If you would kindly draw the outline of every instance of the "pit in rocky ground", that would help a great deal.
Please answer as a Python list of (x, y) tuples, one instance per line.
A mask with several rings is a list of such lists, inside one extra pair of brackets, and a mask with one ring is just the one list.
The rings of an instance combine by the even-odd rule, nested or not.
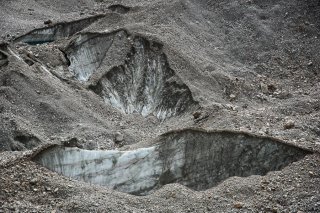
[(95, 84), (90, 87), (93, 91), (102, 97), (106, 103), (111, 105), (126, 114), (138, 113), (145, 117), (152, 114), (161, 120), (180, 114), (197, 106), (198, 103), (193, 99), (191, 92), (187, 85), (177, 76), (174, 70), (170, 68), (167, 58), (160, 43), (148, 41), (147, 39), (138, 36), (128, 39), (129, 35), (123, 31), (113, 33), (107, 34), (90, 33), (92, 34), (83, 34), (74, 40), (66, 49), (66, 54), (70, 62), (69, 69), (76, 79), (83, 82), (87, 81), (98, 72), (101, 72), (101, 66), (106, 63), (107, 59), (105, 59), (107, 53), (112, 46), (116, 39), (121, 38), (121, 42), (127, 45), (132, 45), (128, 49), (126, 60), (120, 66), (115, 66), (106, 72)]
[[(155, 116), (160, 120), (164, 120), (171, 117), (180, 115), (187, 111), (191, 111), (199, 106), (197, 101), (193, 99), (192, 94), (189, 88), (170, 66), (166, 55), (163, 50), (163, 45), (157, 42), (150, 41), (140, 36), (131, 36), (124, 29), (110, 33), (80, 33), (72, 39), (68, 45), (62, 50), (68, 65), (68, 69), (75, 79), (83, 83), (88, 82), (95, 74), (104, 73), (89, 88), (102, 97), (105, 102), (126, 114), (138, 113), (145, 117), (151, 115)], [(69, 37), (87, 27), (102, 16), (96, 16), (89, 18), (67, 23), (59, 23), (53, 26), (36, 29), (16, 39), (15, 42), (24, 42), (32, 45), (50, 42)], [(111, 63), (112, 59), (105, 57), (113, 57), (113, 53), (110, 53), (110, 49), (120, 45), (119, 52), (123, 51), (127, 58), (115, 65)], [(31, 59), (25, 56), (24, 61), (31, 66), (35, 62)]]
[(192, 95), (189, 89), (181, 80), (169, 66), (165, 55), (161, 49), (161, 45), (157, 43), (152, 43), (140, 37), (136, 37), (131, 51), (128, 55), (129, 57), (125, 64), (113, 68), (104, 76), (100, 80), (94, 90), (94, 91), (102, 96), (106, 102), (117, 108), (127, 114), (138, 113), (145, 117), (151, 114), (162, 120), (180, 114), (198, 104), (193, 100)]
[(311, 152), (284, 143), (270, 138), (254, 136), (242, 133), (237, 133), (225, 131), (219, 132), (206, 132), (198, 130), (185, 130), (177, 132), (171, 132), (166, 134), (161, 137), (155, 146), (126, 151), (111, 150), (109, 151), (91, 151), (68, 147), (56, 146), (43, 151), (34, 158), (35, 161), (51, 170), (75, 179), (95, 184), (106, 186), (119, 191), (137, 195), (145, 195), (153, 192), (162, 186), (171, 183), (179, 183), (195, 190), (204, 190), (215, 186), (225, 179), (234, 176), (246, 177), (252, 175), (264, 175), (270, 171), (274, 171), (279, 170), (293, 162), (297, 161)]

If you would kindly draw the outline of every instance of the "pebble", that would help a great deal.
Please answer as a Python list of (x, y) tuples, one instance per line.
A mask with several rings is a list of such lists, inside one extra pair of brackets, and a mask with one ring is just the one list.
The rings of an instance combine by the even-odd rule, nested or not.
[(234, 207), (239, 209), (243, 207), (243, 203), (239, 202), (235, 202), (237, 203), (234, 203)]
[(52, 20), (48, 20), (44, 21), (45, 26), (46, 25), (48, 25), (52, 24)]
[(14, 181), (13, 184), (16, 185), (20, 185), (20, 182), (18, 181)]
[(202, 113), (197, 111), (193, 113), (193, 115), (194, 119), (198, 119), (201, 115), (201, 114)]
[(122, 134), (119, 132), (118, 131), (115, 135), (115, 141), (116, 143), (121, 142), (125, 139), (124, 138), (123, 134)]
[(35, 185), (37, 182), (37, 180), (38, 179), (34, 178), (30, 180), (30, 184)]
[(294, 121), (292, 120), (287, 120), (284, 124), (284, 126), (283, 124), (284, 129), (290, 129), (294, 127), (295, 125)]
[(229, 98), (230, 96), (230, 101), (231, 101), (235, 100), (236, 96), (237, 95), (231, 94), (230, 94)]
[(268, 86), (264, 83), (260, 83), (260, 87), (262, 92), (266, 94), (267, 92), (268, 94)]

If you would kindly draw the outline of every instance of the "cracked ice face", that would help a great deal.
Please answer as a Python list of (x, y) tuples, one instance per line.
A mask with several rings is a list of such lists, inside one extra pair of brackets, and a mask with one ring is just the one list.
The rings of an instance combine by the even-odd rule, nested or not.
[(191, 130), (186, 130), (181, 132), (168, 134), (160, 140), (160, 143), (152, 147), (136, 149), (137, 150), (123, 151), (112, 150), (110, 151), (96, 151), (82, 150), (77, 148), (63, 147), (55, 147), (44, 151), (34, 158), (36, 161), (50, 169), (66, 176), (92, 183), (107, 186), (120, 191), (140, 195), (144, 195), (152, 192), (169, 183), (179, 183), (196, 190), (204, 190), (214, 186), (229, 177), (236, 176), (264, 175), (268, 172), (281, 169), (285, 166), (304, 157), (308, 152), (292, 146), (278, 142), (268, 138), (261, 138), (247, 135), (240, 133), (222, 132), (208, 133)]
[(30, 32), (26, 34), (15, 39), (15, 42), (22, 42), (27, 43), (31, 45), (41, 44), (55, 41), (59, 39), (66, 38), (71, 36), (85, 28), (103, 16), (93, 16), (95, 17), (91, 17), (67, 23), (58, 23), (55, 25), (37, 29), (33, 30)]
[(104, 58), (106, 53), (110, 47), (113, 40), (113, 36), (110, 36), (102, 34), (86, 34), (84, 35), (80, 35), (75, 41), (68, 49), (66, 52), (70, 63), (69, 69), (72, 74), (80, 81), (88, 81), (91, 76), (100, 66)]
[[(187, 86), (182, 81), (169, 66), (165, 55), (161, 49), (161, 45), (154, 43), (152, 44), (143, 38), (137, 37), (134, 40), (131, 52), (128, 54), (128, 58), (123, 65), (117, 66), (113, 68), (103, 76), (93, 88), (96, 93), (103, 97), (106, 103), (111, 105), (123, 112), (127, 114), (135, 113), (139, 113), (143, 116), (153, 115), (162, 120), (182, 113), (191, 108), (195, 107), (197, 104), (193, 99), (191, 92)], [(71, 63), (70, 70), (75, 73), (78, 80), (87, 80), (103, 59), (96, 57), (106, 50), (100, 51), (100, 46), (106, 48), (110, 46), (106, 45), (101, 45), (101, 41), (89, 45), (82, 43), (82, 47), (73, 52), (70, 58)], [(92, 46), (99, 43), (98, 49)]]

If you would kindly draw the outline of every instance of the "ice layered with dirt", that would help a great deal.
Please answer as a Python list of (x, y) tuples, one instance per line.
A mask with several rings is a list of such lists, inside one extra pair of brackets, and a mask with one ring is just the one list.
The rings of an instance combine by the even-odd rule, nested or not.
[(72, 147), (67, 147), (57, 146), (44, 151), (37, 156), (35, 160), (44, 166), (63, 175), (95, 184), (107, 186), (120, 191), (133, 194), (142, 195), (150, 193), (164, 185), (175, 182), (182, 184), (195, 190), (204, 190), (212, 187), (229, 177), (236, 176), (246, 177), (252, 175), (264, 175), (268, 172), (282, 169), (285, 166), (302, 158), (310, 152), (291, 146), (270, 138), (262, 138), (240, 133), (224, 132), (205, 132), (193, 130), (185, 130), (180, 132), (169, 133), (161, 138), (159, 143), (151, 147), (125, 151), (112, 150), (108, 151), (102, 151), (94, 150), (90, 151)]

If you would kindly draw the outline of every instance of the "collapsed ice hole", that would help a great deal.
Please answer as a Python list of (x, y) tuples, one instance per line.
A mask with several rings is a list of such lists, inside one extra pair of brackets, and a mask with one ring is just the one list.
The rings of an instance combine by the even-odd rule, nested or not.
[(129, 58), (123, 65), (115, 67), (109, 71), (106, 75), (102, 77), (98, 83), (93, 89), (95, 92), (104, 98), (105, 102), (115, 107), (124, 113), (128, 114), (135, 113), (139, 113), (143, 116), (153, 115), (162, 120), (180, 114), (197, 105), (193, 98), (190, 90), (175, 73), (169, 66), (168, 62), (165, 55), (161, 50), (161, 45), (156, 43), (152, 44), (143, 38), (137, 37), (134, 41), (131, 52), (128, 54)]
[(179, 183), (195, 190), (204, 190), (215, 186), (225, 179), (234, 176), (246, 177), (252, 175), (265, 175), (267, 172), (281, 169), (289, 164), (302, 158), (310, 152), (281, 142), (270, 138), (252, 136), (247, 134), (230, 132), (225, 131), (221, 132), (206, 132), (198, 130), (185, 130), (178, 132), (172, 132), (162, 136), (156, 145), (150, 147), (127, 151), (109, 150), (111, 151), (92, 151), (69, 147), (56, 146), (43, 151), (36, 156), (34, 160), (40, 164), (48, 168), (65, 176), (91, 183), (105, 186), (119, 191), (137, 195), (145, 195), (151, 193), (166, 184), (173, 183)]
[(123, 112), (128, 114), (135, 113), (139, 113), (143, 116), (147, 116), (151, 114), (162, 120), (180, 114), (197, 105), (193, 98), (190, 90), (175, 73), (169, 66), (165, 54), (162, 53), (160, 44), (154, 43), (153, 44), (142, 38), (135, 38), (132, 51), (129, 58), (124, 65), (115, 67), (100, 79), (95, 91), (103, 97), (105, 101)]
[(94, 22), (100, 18), (104, 16), (100, 15), (97, 15), (99, 16), (95, 16), (75, 21), (58, 23), (52, 26), (51, 26), (35, 29), (26, 34), (21, 36), (16, 39), (15, 38), (15, 42), (23, 42), (32, 45), (42, 44), (52, 42), (62, 38), (66, 38), (71, 36), (87, 27)]
[(127, 114), (138, 113), (144, 116), (153, 115), (162, 120), (182, 113), (193, 107), (197, 106), (197, 102), (193, 99), (190, 89), (170, 67), (166, 56), (162, 50), (162, 45), (156, 42), (151, 42), (141, 37), (134, 37), (130, 43), (127, 33), (120, 31), (119, 32), (107, 34), (99, 34), (95, 33), (79, 35), (66, 50), (67, 57), (70, 61), (69, 71), (80, 81), (88, 81), (92, 75), (103, 71), (103, 65), (107, 63), (110, 59), (105, 58), (107, 53), (113, 44), (115, 39), (122, 37), (121, 42), (131, 45), (126, 54), (127, 58), (121, 65), (115, 66), (106, 72), (95, 84), (90, 87), (93, 91), (99, 95), (109, 104)]

